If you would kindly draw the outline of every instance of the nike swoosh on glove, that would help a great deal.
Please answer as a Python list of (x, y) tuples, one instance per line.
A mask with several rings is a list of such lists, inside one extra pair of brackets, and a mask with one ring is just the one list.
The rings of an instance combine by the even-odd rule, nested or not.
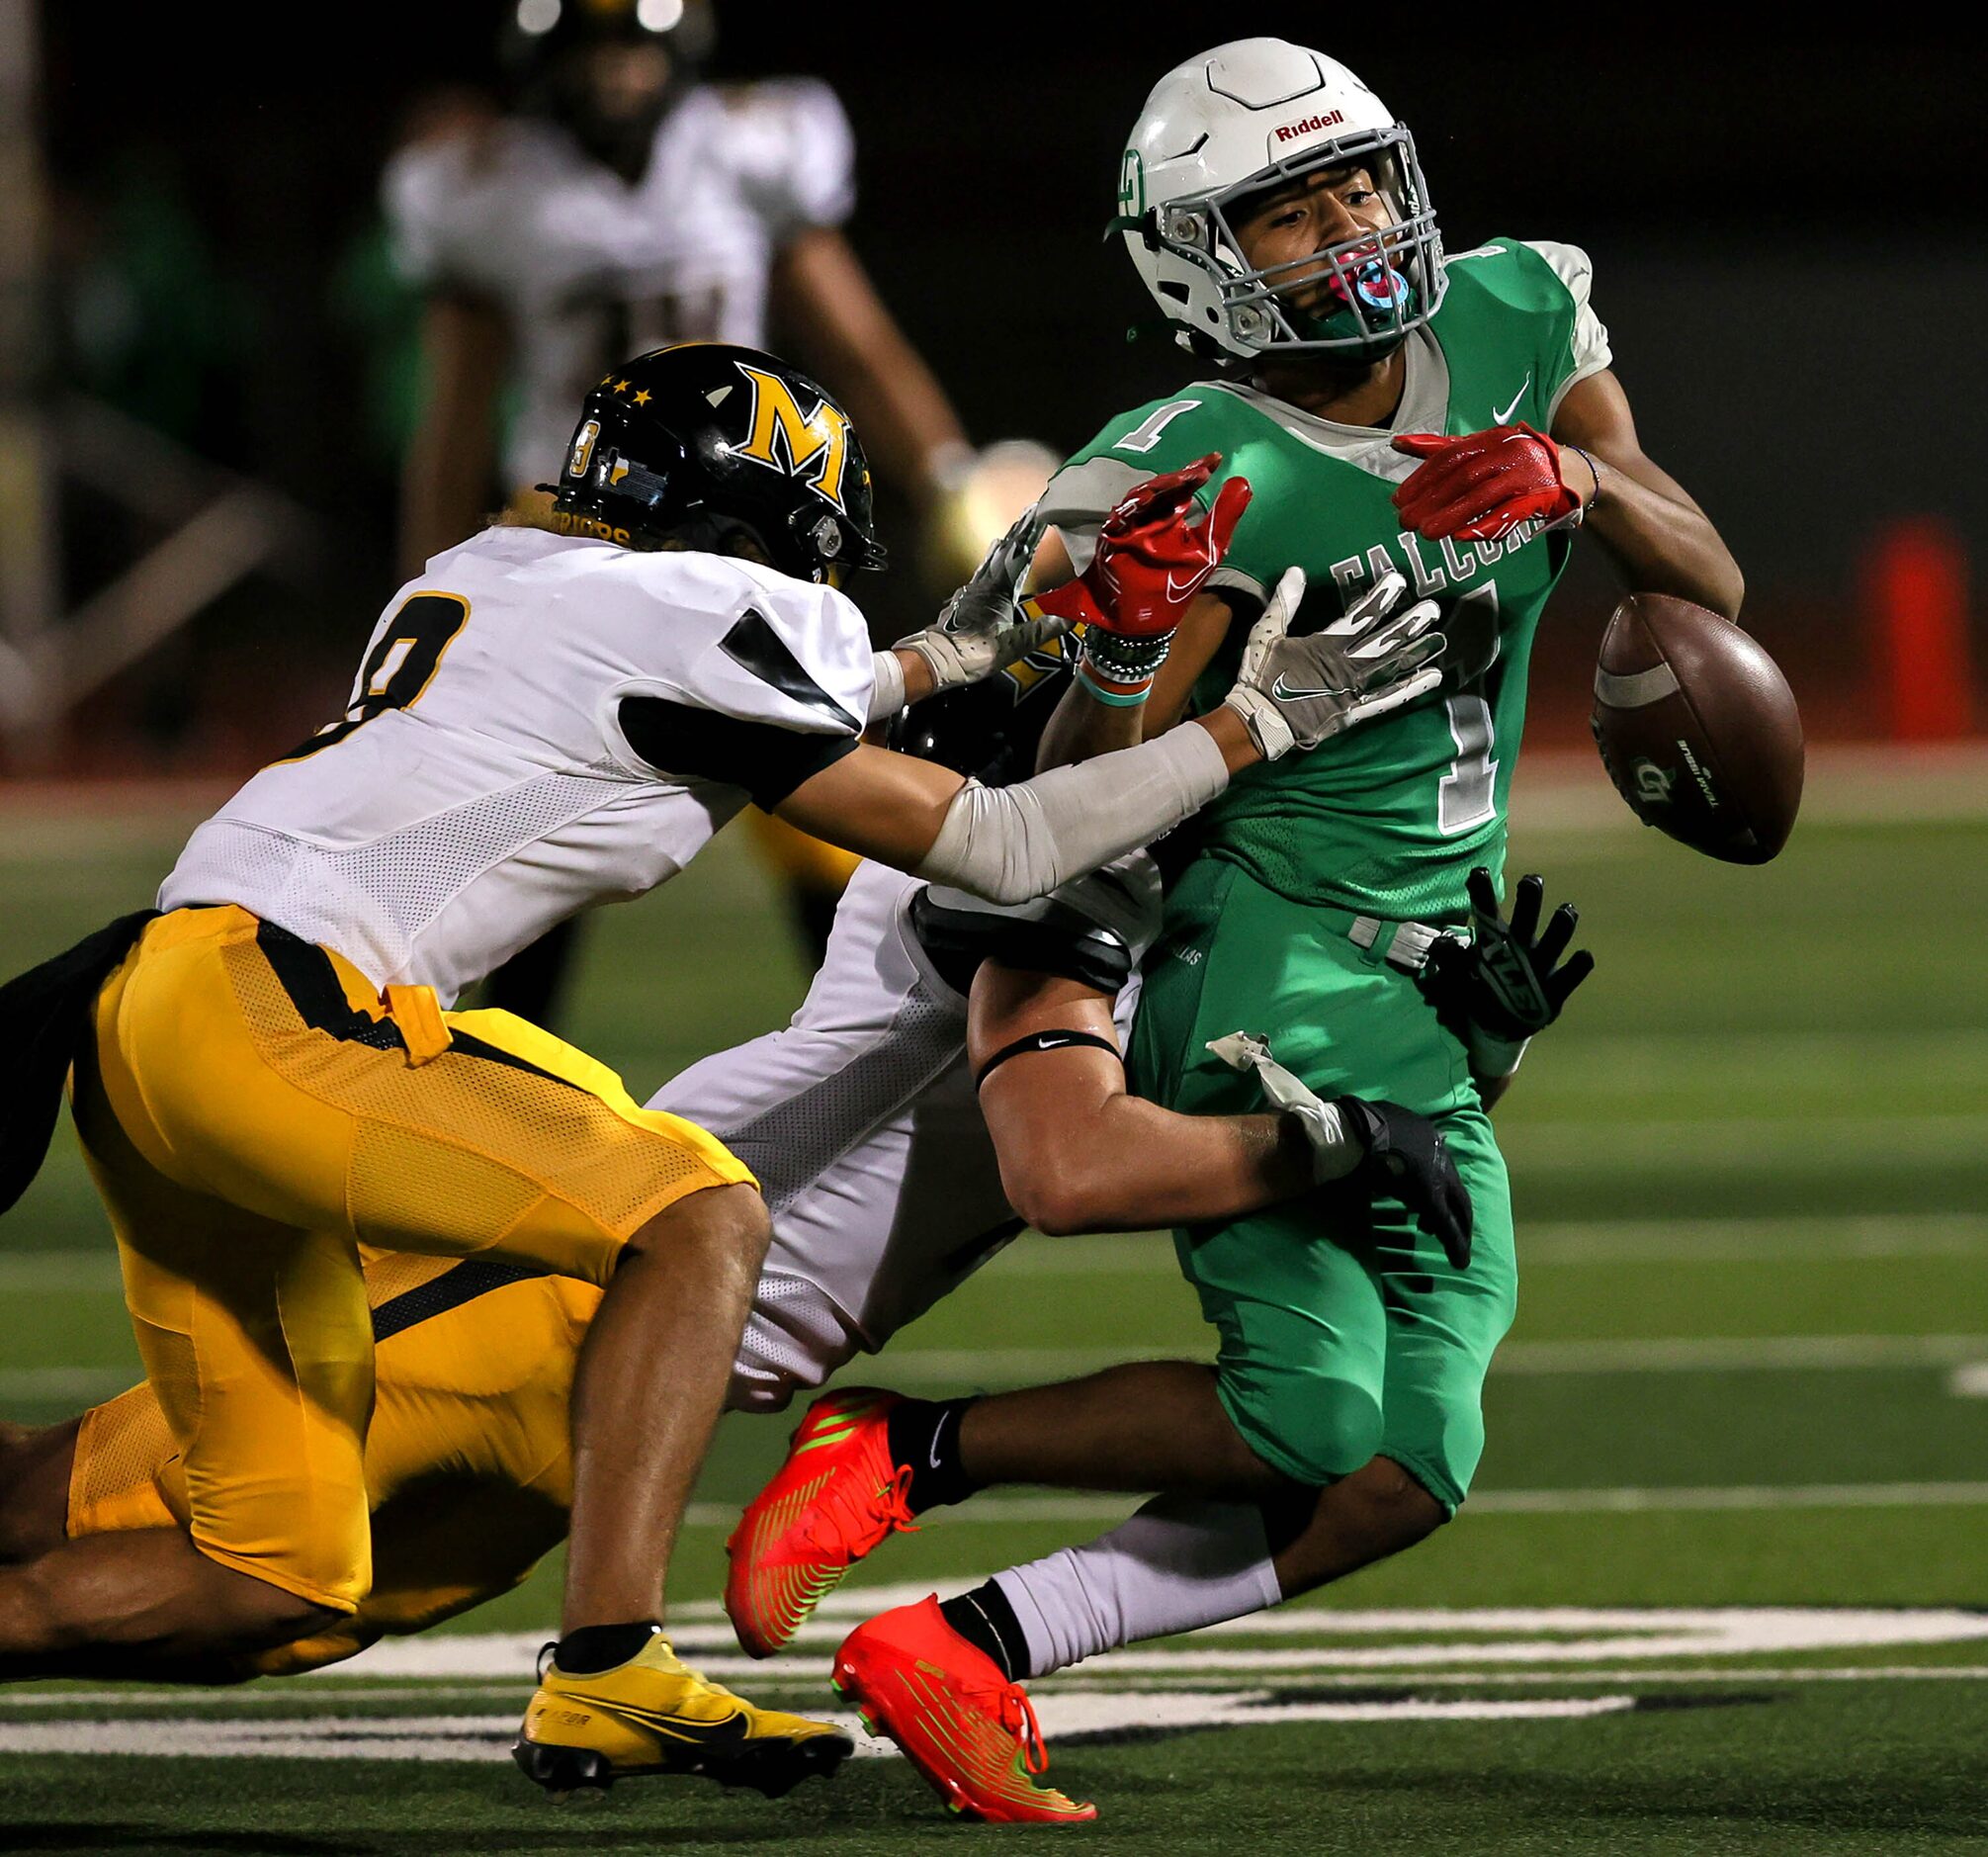
[(1134, 486), (1107, 514), (1099, 530), (1095, 553), (1083, 575), (1034, 599), (1036, 608), (1120, 638), (1153, 641), (1171, 635), (1196, 593), (1222, 560), (1253, 493), (1248, 479), (1231, 478), (1222, 485), (1210, 513), (1200, 522), (1197, 495), (1222, 460), (1211, 453), (1189, 465)]
[(1344, 730), (1400, 708), (1437, 687), (1441, 676), (1433, 664), (1446, 649), (1446, 637), (1433, 629), (1440, 613), (1434, 600), (1423, 600), (1397, 612), (1407, 584), (1400, 574), (1388, 574), (1341, 617), (1319, 632), (1295, 640), (1286, 635), (1307, 587), (1303, 571), (1287, 570), (1247, 642), (1236, 683), (1223, 701), (1241, 715), (1264, 759), (1275, 759), (1294, 749), (1309, 750)]
[(1537, 519), (1551, 523), (1575, 516), (1582, 510), (1579, 495), (1561, 480), (1560, 449), (1553, 440), (1522, 421), (1457, 437), (1428, 433), (1404, 434), (1392, 441), (1396, 451), (1425, 460), (1392, 495), (1401, 527), (1431, 539), (1498, 541), (1524, 522)]

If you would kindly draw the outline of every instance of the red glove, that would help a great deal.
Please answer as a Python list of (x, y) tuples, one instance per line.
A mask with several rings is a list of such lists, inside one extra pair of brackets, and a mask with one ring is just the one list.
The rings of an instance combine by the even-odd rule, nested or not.
[(1197, 491), (1211, 479), (1221, 455), (1211, 454), (1187, 466), (1137, 485), (1110, 511), (1101, 525), (1092, 562), (1081, 575), (1033, 599), (1039, 611), (1122, 638), (1156, 642), (1171, 635), (1199, 588), (1225, 555), (1236, 526), (1253, 495), (1248, 480), (1234, 477), (1225, 483), (1206, 521), (1190, 526)]
[(1425, 460), (1392, 496), (1401, 527), (1432, 540), (1448, 537), (1471, 541), (1498, 541), (1523, 522), (1540, 518), (1550, 521), (1573, 514), (1582, 507), (1578, 494), (1561, 481), (1560, 448), (1549, 438), (1521, 421), (1458, 437), (1426, 433), (1407, 434), (1394, 439), (1394, 449)]

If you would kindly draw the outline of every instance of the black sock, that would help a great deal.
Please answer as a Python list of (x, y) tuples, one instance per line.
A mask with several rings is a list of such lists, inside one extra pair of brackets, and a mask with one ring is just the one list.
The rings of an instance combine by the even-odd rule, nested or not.
[(594, 1675), (632, 1660), (661, 1629), (651, 1621), (581, 1628), (560, 1638), (554, 1653), (554, 1666), (564, 1675)]
[(887, 1443), (896, 1463), (912, 1467), (908, 1501), (914, 1514), (932, 1506), (956, 1503), (974, 1494), (981, 1486), (967, 1477), (959, 1458), (959, 1419), (973, 1400), (961, 1398), (941, 1402), (904, 1399), (891, 1409), (887, 1423)]
[(992, 1579), (969, 1593), (940, 1602), (940, 1611), (952, 1629), (990, 1656), (1012, 1682), (1027, 1674), (1029, 1666), (1027, 1645), (1019, 1621), (998, 1585)]

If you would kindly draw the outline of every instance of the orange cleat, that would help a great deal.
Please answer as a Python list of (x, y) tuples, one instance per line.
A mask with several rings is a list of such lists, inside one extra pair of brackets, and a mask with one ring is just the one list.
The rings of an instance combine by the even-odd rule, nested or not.
[(823, 1596), (834, 1588), (852, 1565), (894, 1533), (915, 1531), (908, 1495), (912, 1468), (896, 1463), (888, 1445), (888, 1415), (901, 1396), (874, 1388), (849, 1388), (822, 1396), (810, 1407), (793, 1436), (786, 1461), (745, 1510), (726, 1546), (730, 1561), (724, 1604), (742, 1648), (753, 1657), (769, 1657), (787, 1644)]
[(1049, 1762), (1032, 1706), (1022, 1687), (1006, 1678), (993, 1660), (948, 1625), (934, 1595), (913, 1606), (892, 1609), (858, 1627), (844, 1641), (834, 1659), (832, 1680), (837, 1691), (856, 1705), (867, 1729), (891, 1738), (954, 1813), (992, 1822), (1078, 1823), (1096, 1819), (1096, 1808), (1035, 1781)]

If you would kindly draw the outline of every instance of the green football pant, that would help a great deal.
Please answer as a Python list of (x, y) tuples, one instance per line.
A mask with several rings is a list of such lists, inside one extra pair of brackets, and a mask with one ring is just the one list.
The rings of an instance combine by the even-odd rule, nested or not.
[(1387, 926), (1372, 950), (1349, 939), (1350, 915), (1287, 901), (1227, 862), (1205, 857), (1186, 872), (1169, 901), (1165, 932), (1149, 957), (1129, 1064), (1138, 1091), (1185, 1113), (1251, 1113), (1264, 1109), (1253, 1076), (1235, 1072), (1206, 1050), (1208, 1041), (1242, 1029), (1267, 1037), (1275, 1057), (1323, 1098), (1348, 1094), (1395, 1101), (1436, 1121), (1474, 1205), (1471, 1266), (1458, 1273), (1399, 1200), (1338, 1187), (1227, 1223), (1176, 1232), (1178, 1259), (1219, 1335), (1218, 1393), (1240, 1434), (1265, 1462), (1307, 1486), (1327, 1485), (1380, 1455), (1398, 1461), (1451, 1512), (1463, 1501), (1483, 1448), (1482, 1386), (1492, 1355), (1515, 1314), (1516, 1274), (1507, 1173), (1459, 1041), (1442, 1028), (1412, 975), (1386, 963)]

